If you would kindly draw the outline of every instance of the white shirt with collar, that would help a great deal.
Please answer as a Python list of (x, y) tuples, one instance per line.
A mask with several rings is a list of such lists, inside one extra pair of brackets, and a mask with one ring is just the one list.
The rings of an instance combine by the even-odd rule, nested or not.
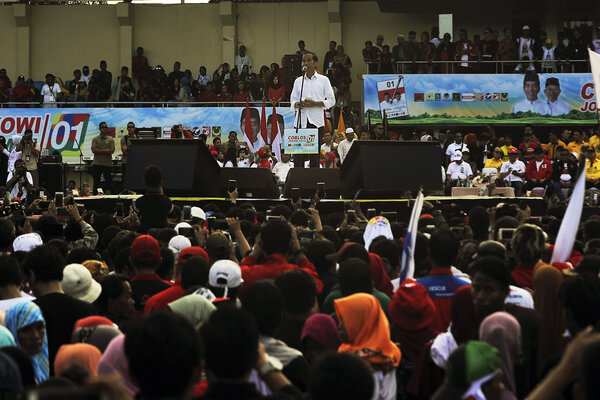
[[(308, 122), (318, 127), (324, 127), (324, 110), (331, 108), (335, 105), (335, 96), (330, 82), (328, 78), (315, 72), (312, 77), (308, 78), (306, 74), (296, 79), (290, 96), (291, 108), (296, 114), (294, 126), (297, 126), (299, 117), (301, 114), (300, 128), (307, 128)], [(295, 103), (308, 98), (316, 102), (323, 102), (325, 107), (314, 107), (302, 108), (301, 112), (295, 108)], [(302, 100), (300, 97), (302, 83), (304, 79), (304, 85), (302, 93)]]
[(285, 182), (290, 169), (293, 168), (293, 162), (290, 161), (286, 163), (285, 163), (281, 161), (276, 163), (272, 170), (273, 174), (281, 181)]
[(249, 71), (251, 71), (252, 65), (251, 58), (247, 55), (243, 56), (245, 57), (240, 57), (238, 54), (235, 58), (235, 65), (238, 69), (238, 73), (242, 74), (243, 67), (244, 65), (248, 65), (249, 69)]
[(196, 79), (199, 83), (200, 85), (205, 86), (210, 82), (211, 82), (211, 78), (207, 75), (209, 74), (201, 75), (199, 74)]
[(564, 101), (560, 99), (557, 99), (554, 103), (549, 100), (546, 101), (547, 106), (549, 110), (549, 114), (553, 116), (563, 115), (564, 114), (568, 114), (571, 110), (571, 108), (569, 104)]
[(457, 150), (463, 152), (463, 151), (468, 149), (468, 146), (464, 143), (458, 143), (454, 142), (450, 144), (449, 144), (446, 150), (446, 155), (451, 156), (453, 156)]
[[(17, 179), (17, 180), (12, 188), (8, 188), (6, 189), (10, 189), (10, 196), (11, 198), (16, 197), (18, 197), (19, 187), (19, 182), (24, 182), (25, 178), (20, 177), (22, 178)], [(30, 187), (33, 186), (33, 178), (30, 172), (26, 172), (26, 176), (27, 182), (28, 182)], [(15, 171), (13, 170), (8, 173), (7, 178), (7, 184), (13, 177), (13, 175)], [(21, 198), (22, 199), (28, 198), (27, 197), (27, 190), (24, 186), (23, 188)]]
[(46, 103), (52, 103), (56, 102), (58, 98), (58, 94), (62, 92), (58, 83), (54, 83), (51, 88), (48, 84), (44, 84), (41, 91), (41, 95), (43, 96), (43, 102)]
[[(524, 173), (526, 168), (524, 163), (520, 160), (516, 160), (514, 164), (509, 161), (503, 163), (500, 169), (500, 173), (504, 173), (509, 172), (510, 169), (519, 173)], [(523, 182), (523, 177), (513, 175), (512, 172), (504, 177), (504, 180), (510, 182), (516, 181)]]
[(463, 161), (459, 165), (456, 161), (449, 164), (446, 174), (449, 175), (452, 180), (462, 179), (466, 179), (473, 174), (472, 170), (469, 164)]
[(345, 139), (341, 141), (340, 142), (338, 146), (338, 153), (340, 158), (340, 162), (343, 163), (354, 142), (356, 139), (349, 141)]
[(539, 99), (532, 101), (527, 100), (529, 99), (525, 99), (514, 105), (512, 111), (513, 113), (530, 111), (535, 113), (539, 113), (541, 115), (546, 115), (551, 114), (547, 104)]

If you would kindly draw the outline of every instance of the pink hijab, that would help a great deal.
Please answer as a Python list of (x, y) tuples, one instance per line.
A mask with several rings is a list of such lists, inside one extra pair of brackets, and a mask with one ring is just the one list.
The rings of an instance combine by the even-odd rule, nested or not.
[(130, 376), (128, 366), (128, 361), (124, 352), (124, 345), (125, 335), (119, 335), (112, 340), (107, 347), (98, 364), (98, 376), (112, 376), (116, 375), (120, 377), (125, 387), (133, 398), (139, 391), (139, 388), (134, 384)]

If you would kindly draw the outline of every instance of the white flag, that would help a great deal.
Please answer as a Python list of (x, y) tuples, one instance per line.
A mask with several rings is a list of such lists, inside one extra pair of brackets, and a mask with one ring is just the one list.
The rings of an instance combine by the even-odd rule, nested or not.
[(424, 196), (421, 189), (420, 190), (414, 203), (408, 228), (405, 239), (402, 257), (400, 283), (407, 279), (413, 279), (415, 267), (414, 260), (414, 254), (417, 234), (418, 232), (418, 224), (424, 200)]
[(590, 62), (591, 70), (593, 77), (595, 89), (596, 101), (596, 109), (600, 111), (600, 55), (594, 51), (588, 49)]
[(558, 234), (556, 238), (554, 250), (552, 256), (551, 263), (558, 262), (566, 262), (569, 258), (571, 254), (580, 222), (585, 195), (585, 182), (586, 174), (584, 168), (578, 177), (575, 185), (565, 213), (560, 226)]

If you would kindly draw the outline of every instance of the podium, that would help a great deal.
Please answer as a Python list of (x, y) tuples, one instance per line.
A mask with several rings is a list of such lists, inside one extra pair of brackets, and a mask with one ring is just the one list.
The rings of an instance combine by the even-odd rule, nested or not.
[(345, 159), (340, 171), (342, 196), (347, 199), (354, 198), (360, 189), (360, 198), (396, 198), (406, 191), (417, 191), (421, 186), (425, 192), (438, 192), (443, 190), (440, 154), (440, 145), (436, 142), (406, 141), (355, 141)]

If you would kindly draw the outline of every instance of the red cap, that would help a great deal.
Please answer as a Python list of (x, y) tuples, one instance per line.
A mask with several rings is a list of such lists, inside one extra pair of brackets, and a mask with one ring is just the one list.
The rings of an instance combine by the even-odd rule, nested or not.
[(264, 148), (260, 148), (257, 152), (258, 156), (260, 157), (264, 157), (267, 153), (267, 152)]
[(116, 325), (109, 319), (104, 317), (98, 316), (92, 316), (80, 319), (76, 322), (74, 326), (74, 330), (78, 328), (83, 328), (103, 325), (112, 326)]
[(392, 298), (389, 307), (389, 312), (392, 323), (405, 331), (417, 331), (431, 324), (434, 319), (437, 312), (435, 305), (429, 296), (427, 289), (422, 285), (411, 279), (406, 279), (400, 286)]
[(430, 219), (434, 219), (434, 217), (430, 214), (424, 214), (419, 217), (419, 220)]
[(516, 148), (512, 147), (508, 149), (508, 154), (513, 154), (518, 153), (518, 150)]
[(204, 258), (209, 263), (209, 256), (205, 250), (197, 246), (192, 246), (183, 249), (179, 252), (177, 264), (182, 264), (189, 258), (194, 256), (198, 256)]
[(155, 261), (160, 260), (161, 257), (159, 244), (156, 239), (149, 235), (141, 235), (136, 238), (133, 243), (131, 247), (130, 254), (131, 259), (139, 261)]

